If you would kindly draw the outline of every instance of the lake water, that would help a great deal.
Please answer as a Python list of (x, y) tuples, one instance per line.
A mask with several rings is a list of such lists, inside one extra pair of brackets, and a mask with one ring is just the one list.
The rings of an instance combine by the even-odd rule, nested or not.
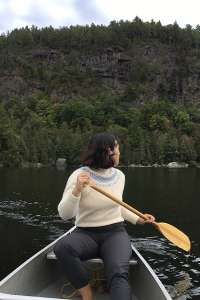
[[(127, 224), (127, 229), (135, 244), (156, 272), (174, 299), (184, 300), (189, 299), (200, 299), (200, 231), (199, 227), (200, 221), (200, 169), (130, 168), (124, 168), (123, 171), (126, 175), (126, 184), (124, 194), (124, 200), (142, 212), (149, 212), (156, 216), (157, 220), (169, 223), (179, 228), (189, 236), (192, 242), (192, 249), (189, 254), (171, 245), (152, 225), (138, 226)], [(57, 216), (57, 205), (62, 195), (67, 178), (72, 170), (62, 171), (45, 169), (0, 169), (0, 234), (1, 238), (0, 257), (0, 280), (25, 260), (53, 240), (59, 236), (73, 225), (69, 222), (64, 222)]]

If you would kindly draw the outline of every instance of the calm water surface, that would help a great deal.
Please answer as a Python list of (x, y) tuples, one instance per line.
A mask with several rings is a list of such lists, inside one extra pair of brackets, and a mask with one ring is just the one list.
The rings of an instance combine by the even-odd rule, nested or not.
[[(149, 225), (141, 226), (127, 225), (127, 229), (135, 244), (156, 272), (169, 291), (173, 298), (181, 300), (191, 299), (200, 300), (200, 238), (199, 219), (200, 203), (199, 199), (200, 191), (200, 169), (178, 169), (128, 168), (122, 169), (126, 176), (126, 183), (124, 195), (124, 200), (139, 210), (152, 213), (157, 217), (157, 221), (163, 221), (174, 225), (189, 235), (192, 242), (192, 251), (188, 254), (173, 246)], [(0, 234), (1, 238), (0, 257), (0, 279), (6, 275), (37, 251), (59, 236), (73, 225), (69, 222), (64, 222), (57, 216), (57, 205), (62, 195), (67, 178), (71, 171), (59, 171), (52, 169), (26, 169), (20, 170), (0, 169)]]

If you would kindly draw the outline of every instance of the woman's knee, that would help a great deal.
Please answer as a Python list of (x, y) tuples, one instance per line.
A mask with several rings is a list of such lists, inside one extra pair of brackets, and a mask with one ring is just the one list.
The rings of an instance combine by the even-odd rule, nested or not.
[(61, 257), (77, 256), (76, 255), (76, 253), (72, 246), (67, 240), (62, 239), (58, 241), (54, 247), (54, 249), (53, 249), (55, 254), (58, 258)]

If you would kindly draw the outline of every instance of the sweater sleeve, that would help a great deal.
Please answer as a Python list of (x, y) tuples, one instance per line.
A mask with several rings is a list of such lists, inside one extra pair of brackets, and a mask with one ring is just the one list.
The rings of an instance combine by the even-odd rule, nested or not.
[(139, 218), (139, 216), (138, 216), (132, 212), (127, 209), (123, 207), (121, 209), (122, 217), (127, 221), (133, 224), (136, 224)]
[(76, 171), (72, 173), (67, 182), (63, 193), (62, 198), (58, 206), (58, 212), (60, 217), (65, 220), (70, 219), (76, 215), (78, 210), (79, 202), (81, 195), (77, 197), (72, 194), (73, 189), (76, 183), (78, 172)]
[[(125, 220), (133, 224), (136, 224), (139, 218), (139, 216), (138, 216), (124, 207), (121, 207), (121, 212), (122, 216), (124, 219)], [(123, 190), (124, 190), (125, 182), (125, 176), (121, 171), (122, 177)]]

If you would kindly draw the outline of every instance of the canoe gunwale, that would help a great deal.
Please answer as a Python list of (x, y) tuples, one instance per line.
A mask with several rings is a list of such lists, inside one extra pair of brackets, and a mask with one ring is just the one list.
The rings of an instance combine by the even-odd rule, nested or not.
[[(43, 253), (47, 253), (51, 247), (52, 249), (53, 247), (57, 242), (59, 240), (65, 236), (66, 235), (70, 234), (76, 227), (74, 226), (68, 231), (51, 243), (47, 245), (47, 246), (43, 248), (38, 252), (32, 256), (18, 267), (9, 274), (3, 279), (0, 282), (0, 292), (1, 290), (1, 286), (11, 278), (18, 272), (22, 269), (33, 260), (37, 257), (41, 255)], [(0, 299), (1, 300), (1, 297)]]
[[(44, 299), (44, 297), (32, 296), (16, 295), (4, 293), (0, 293), (0, 300), (43, 300), (41, 299), (48, 300), (61, 300), (61, 298), (51, 298), (53, 297), (49, 298), (45, 297)], [(68, 300), (73, 300), (70, 298), (65, 298), (65, 300), (70, 299)]]
[(166, 289), (163, 284), (158, 277), (152, 268), (144, 258), (135, 247), (133, 243), (131, 243), (131, 246), (133, 251), (136, 255), (138, 259), (138, 262), (141, 268), (145, 268), (145, 272), (146, 270), (149, 274), (149, 276), (151, 276), (156, 284), (159, 288), (162, 294), (163, 298), (164, 299), (168, 300), (172, 300), (172, 299), (170, 295)]

